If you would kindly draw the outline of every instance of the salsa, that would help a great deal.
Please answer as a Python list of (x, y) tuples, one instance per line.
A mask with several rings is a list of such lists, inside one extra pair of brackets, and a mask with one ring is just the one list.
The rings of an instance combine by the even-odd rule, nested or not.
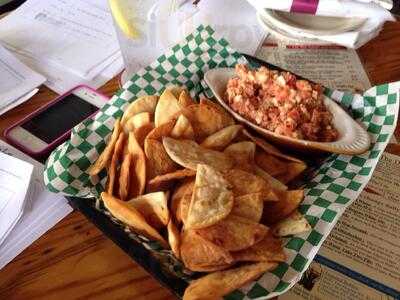
[(226, 96), (225, 100), (233, 110), (248, 120), (263, 128), (276, 133), (298, 139), (322, 142), (331, 142), (337, 140), (338, 136), (338, 132), (334, 127), (332, 123), (333, 116), (327, 109), (323, 102), (323, 89), (320, 85), (312, 83), (306, 80), (297, 79), (296, 76), (288, 72), (282, 72), (271, 70), (265, 67), (261, 67), (256, 70), (250, 70), (246, 65), (238, 64), (235, 68), (237, 77), (230, 79), (227, 85)]

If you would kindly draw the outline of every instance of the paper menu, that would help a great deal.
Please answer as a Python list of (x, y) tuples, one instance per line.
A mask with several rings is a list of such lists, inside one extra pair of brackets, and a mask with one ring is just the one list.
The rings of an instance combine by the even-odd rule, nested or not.
[(270, 35), (264, 42), (262, 46), (257, 53), (257, 57), (282, 68), (313, 81), (321, 84), (326, 87), (337, 89), (342, 91), (363, 92), (372, 86), (360, 60), (355, 50), (336, 45), (317, 42), (306, 41), (292, 41), (280, 40)]
[(13, 12), (0, 21), (0, 38), (7, 46), (15, 51), (39, 60), (68, 70), (73, 73), (90, 79), (98, 74), (97, 66), (120, 50), (106, 0), (88, 0), (84, 1), (62, 0), (45, 1), (41, 0), (29, 0)]
[(3, 153), (0, 153), (0, 231), (0, 245), (11, 231), (22, 215), (27, 197), (33, 170), (33, 165)]
[(0, 72), (1, 76), (0, 85), (0, 114), (10, 109), (13, 102), (30, 93), (36, 88), (46, 81), (46, 78), (32, 70), (19, 61), (18, 59), (0, 44)]
[(0, 140), (0, 155), (10, 155), (30, 163), (33, 167), (30, 189), (25, 209), (23, 214), (10, 233), (0, 246), (0, 270), (32, 243), (72, 211), (66, 199), (60, 195), (51, 193), (46, 190), (43, 181), (43, 165), (9, 145)]
[(384, 152), (370, 181), (357, 200), (349, 207), (338, 221), (335, 227), (322, 246), (315, 260), (299, 282), (287, 293), (279, 297), (283, 300), (324, 299), (330, 300), (343, 299), (362, 300), (369, 299), (400, 299), (399, 273), (400, 265), (400, 214), (399, 206), (400, 192), (398, 179), (400, 175), (400, 157), (392, 153), (399, 154), (400, 147), (396, 145), (392, 152)]

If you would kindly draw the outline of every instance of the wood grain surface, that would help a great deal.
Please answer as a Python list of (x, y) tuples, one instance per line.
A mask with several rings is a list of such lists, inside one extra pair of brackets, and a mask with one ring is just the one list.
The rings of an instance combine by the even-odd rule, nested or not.
[[(160, 299), (167, 300), (176, 298), (126, 255), (78, 212), (73, 212), (24, 251), (12, 262), (0, 271), (0, 299), (14, 300), (19, 299), (53, 299), (57, 300), (72, 299), (128, 299), (147, 300)], [(359, 50), (359, 55), (366, 69), (372, 84), (376, 84), (400, 80), (400, 23), (390, 23), (385, 25), (382, 34)], [(2, 139), (4, 129), (58, 96), (46, 87), (42, 87), (39, 93), (27, 102), (0, 117), (0, 130)], [(118, 82), (115, 77), (99, 90), (110, 96), (118, 89)]]

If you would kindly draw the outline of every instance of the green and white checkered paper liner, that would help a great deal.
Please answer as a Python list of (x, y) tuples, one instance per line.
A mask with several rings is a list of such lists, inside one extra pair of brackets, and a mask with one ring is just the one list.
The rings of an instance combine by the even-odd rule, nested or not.
[[(368, 181), (395, 128), (399, 106), (399, 83), (379, 85), (370, 89), (363, 95), (355, 95), (345, 94), (338, 91), (327, 91), (328, 95), (352, 112), (353, 116), (368, 130), (373, 144), (369, 151), (360, 156), (331, 155), (320, 168), (313, 179), (307, 184), (304, 201), (299, 208), (313, 228), (310, 232), (294, 236), (285, 240), (285, 251), (288, 257), (287, 261), (255, 281), (225, 297), (229, 299), (266, 299), (283, 293), (296, 283), (311, 262), (343, 211), (356, 199)], [(70, 140), (59, 146), (49, 157), (44, 175), (45, 183), (50, 191), (63, 193), (70, 196), (87, 197), (97, 196), (106, 181), (104, 171), (99, 178), (91, 179), (86, 172), (88, 168), (96, 159), (105, 146), (105, 140), (110, 136), (115, 120), (121, 116), (128, 103), (145, 94), (159, 94), (169, 85), (185, 85), (194, 97), (203, 93), (210, 95), (202, 77), (207, 70), (217, 67), (232, 67), (237, 63), (246, 61), (241, 55), (230, 48), (226, 40), (217, 37), (212, 28), (200, 26), (197, 31), (190, 35), (181, 43), (175, 46), (147, 67), (139, 71), (100, 111), (93, 120), (87, 120), (73, 129)], [(141, 237), (139, 240), (161, 257), (164, 252)], [(174, 264), (173, 260), (164, 259), (165, 264)], [(136, 234), (128, 233), (133, 238), (138, 238)], [(105, 212), (101, 205), (96, 206)]]

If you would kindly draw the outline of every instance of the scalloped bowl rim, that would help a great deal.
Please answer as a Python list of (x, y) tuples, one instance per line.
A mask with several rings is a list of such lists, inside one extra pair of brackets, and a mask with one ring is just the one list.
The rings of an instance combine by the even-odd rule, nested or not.
[(282, 135), (276, 133), (265, 129), (257, 125), (246, 119), (231, 109), (229, 105), (224, 100), (224, 94), (226, 90), (226, 85), (228, 80), (236, 76), (233, 68), (217, 68), (207, 71), (204, 77), (206, 83), (213, 93), (220, 104), (238, 121), (247, 125), (265, 137), (273, 140), (278, 141), (290, 146), (295, 146), (304, 149), (311, 149), (334, 153), (353, 155), (365, 153), (369, 149), (371, 142), (370, 137), (366, 130), (357, 122), (339, 105), (333, 100), (324, 95), (324, 103), (329, 111), (333, 114), (333, 124), (339, 133), (339, 139), (333, 142), (319, 142), (297, 139)]

